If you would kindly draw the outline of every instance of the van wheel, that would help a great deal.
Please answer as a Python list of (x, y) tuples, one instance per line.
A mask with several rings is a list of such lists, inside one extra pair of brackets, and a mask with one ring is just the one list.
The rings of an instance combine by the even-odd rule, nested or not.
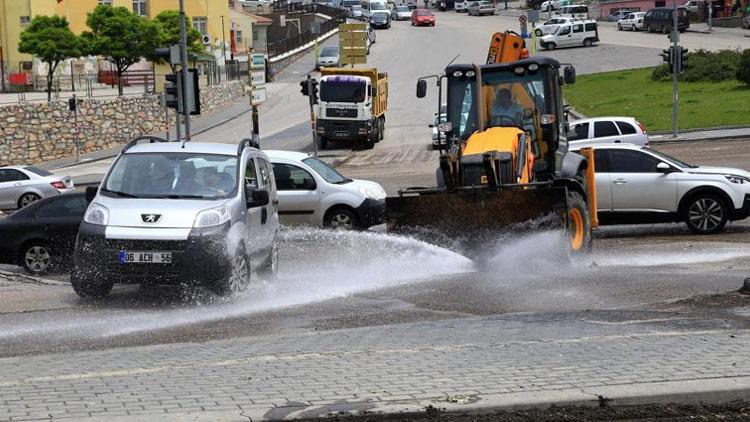
[(623, 29), (620, 23), (618, 23), (617, 26), (618, 31), (622, 31)]
[(70, 280), (75, 293), (80, 297), (84, 299), (98, 299), (107, 296), (113, 287), (114, 283), (109, 281), (99, 282), (94, 282), (90, 276), (84, 275), (78, 270), (74, 269), (71, 273)]
[(334, 229), (335, 230), (341, 230), (346, 231), (359, 229), (360, 225), (359, 220), (353, 212), (345, 208), (334, 208), (327, 213), (324, 220), (325, 227)]
[(267, 258), (261, 266), (258, 274), (268, 280), (272, 280), (276, 278), (279, 266), (279, 249), (278, 242), (274, 240), (274, 242)]
[(555, 50), (556, 48), (556, 43), (552, 42), (548, 43), (543, 47), (549, 50)]
[(248, 258), (244, 250), (241, 247), (230, 259), (228, 272), (223, 277), (210, 287), (217, 295), (226, 296), (244, 291), (249, 286), (251, 279), (251, 272)]
[(591, 47), (593, 44), (592, 40), (590, 39), (585, 39), (583, 43), (584, 47)]
[(541, 29), (536, 29), (535, 32), (536, 36), (539, 37), (543, 36), (543, 33)]

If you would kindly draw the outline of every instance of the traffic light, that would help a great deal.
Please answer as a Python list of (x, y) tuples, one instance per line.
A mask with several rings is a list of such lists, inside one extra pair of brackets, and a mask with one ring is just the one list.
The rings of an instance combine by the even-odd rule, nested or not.
[(672, 64), (672, 55), (671, 53), (672, 49), (671, 47), (668, 49), (664, 49), (660, 55), (665, 63), (669, 64), (671, 68)]
[(182, 109), (182, 104), (181, 100), (182, 90), (182, 82), (181, 73), (173, 73), (165, 76), (166, 81), (164, 89), (165, 97), (165, 103), (166, 107), (174, 109), (181, 113)]
[(173, 45), (167, 48), (159, 48), (155, 49), (154, 54), (157, 60), (157, 61), (162, 60), (168, 63), (173, 66), (181, 63), (181, 52), (180, 45)]
[(300, 84), (301, 89), (300, 91), (303, 96), (309, 96), (309, 91), (308, 82), (306, 79), (305, 81), (301, 81)]
[(318, 81), (315, 79), (311, 79), (310, 82), (309, 94), (312, 100), (313, 105), (318, 103)]
[(680, 53), (679, 70), (680, 72), (684, 72), (684, 70), (688, 68), (688, 49), (684, 47), (680, 47)]

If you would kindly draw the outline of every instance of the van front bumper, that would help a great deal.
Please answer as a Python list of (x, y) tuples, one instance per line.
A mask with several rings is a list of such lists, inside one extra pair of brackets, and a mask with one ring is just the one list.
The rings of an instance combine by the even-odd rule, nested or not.
[[(230, 270), (230, 259), (228, 254), (226, 241), (229, 224), (207, 229), (193, 229), (186, 240), (106, 239), (104, 226), (93, 225), (83, 222), (80, 227), (75, 250), (75, 259), (76, 271), (94, 280), (99, 279), (103, 282), (155, 284), (209, 284), (214, 283), (226, 277)], [(121, 263), (119, 259), (121, 251), (169, 252), (173, 255), (171, 263)]]
[(363, 227), (368, 228), (375, 225), (381, 224), (385, 222), (385, 199), (379, 199), (366, 198), (359, 207), (355, 209)]

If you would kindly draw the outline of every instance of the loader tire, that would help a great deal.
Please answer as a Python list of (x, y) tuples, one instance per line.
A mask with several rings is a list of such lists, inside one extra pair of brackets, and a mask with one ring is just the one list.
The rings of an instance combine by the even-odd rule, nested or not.
[(573, 191), (568, 191), (567, 197), (568, 213), (568, 235), (570, 250), (572, 255), (584, 254), (590, 252), (592, 244), (592, 229), (587, 205), (580, 193)]

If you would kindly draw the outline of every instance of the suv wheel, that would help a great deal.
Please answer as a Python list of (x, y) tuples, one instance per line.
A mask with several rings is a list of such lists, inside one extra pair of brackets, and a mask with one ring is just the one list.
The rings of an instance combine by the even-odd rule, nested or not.
[(19, 209), (23, 208), (32, 203), (37, 201), (42, 198), (41, 197), (35, 193), (31, 192), (22, 195), (19, 199), (17, 204)]
[(662, 28), (662, 34), (664, 34), (666, 35), (670, 33), (671, 31), (671, 30), (667, 25), (663, 25)]
[(726, 224), (728, 217), (728, 210), (723, 200), (716, 196), (708, 193), (703, 195), (699, 195), (691, 199), (687, 207), (685, 214), (685, 221), (688, 227), (693, 233), (700, 234), (711, 234), (720, 231)]
[(114, 284), (113, 282), (104, 281), (103, 283), (99, 283), (93, 282), (91, 277), (86, 275), (81, 274), (78, 270), (72, 270), (70, 278), (71, 284), (76, 294), (83, 299), (98, 299), (104, 297), (109, 294)]
[(654, 32), (654, 31), (653, 27), (649, 24), (646, 29), (648, 33), (650, 33)]
[(45, 273), (50, 268), (51, 262), (51, 256), (49, 248), (44, 243), (38, 242), (33, 242), (24, 246), (21, 252), (21, 257), (23, 266), (28, 273), (32, 275), (40, 275)]
[(359, 228), (359, 221), (356, 215), (350, 210), (343, 208), (336, 208), (328, 212), (326, 216), (324, 223), (325, 226), (336, 230), (343, 230), (347, 231)]

